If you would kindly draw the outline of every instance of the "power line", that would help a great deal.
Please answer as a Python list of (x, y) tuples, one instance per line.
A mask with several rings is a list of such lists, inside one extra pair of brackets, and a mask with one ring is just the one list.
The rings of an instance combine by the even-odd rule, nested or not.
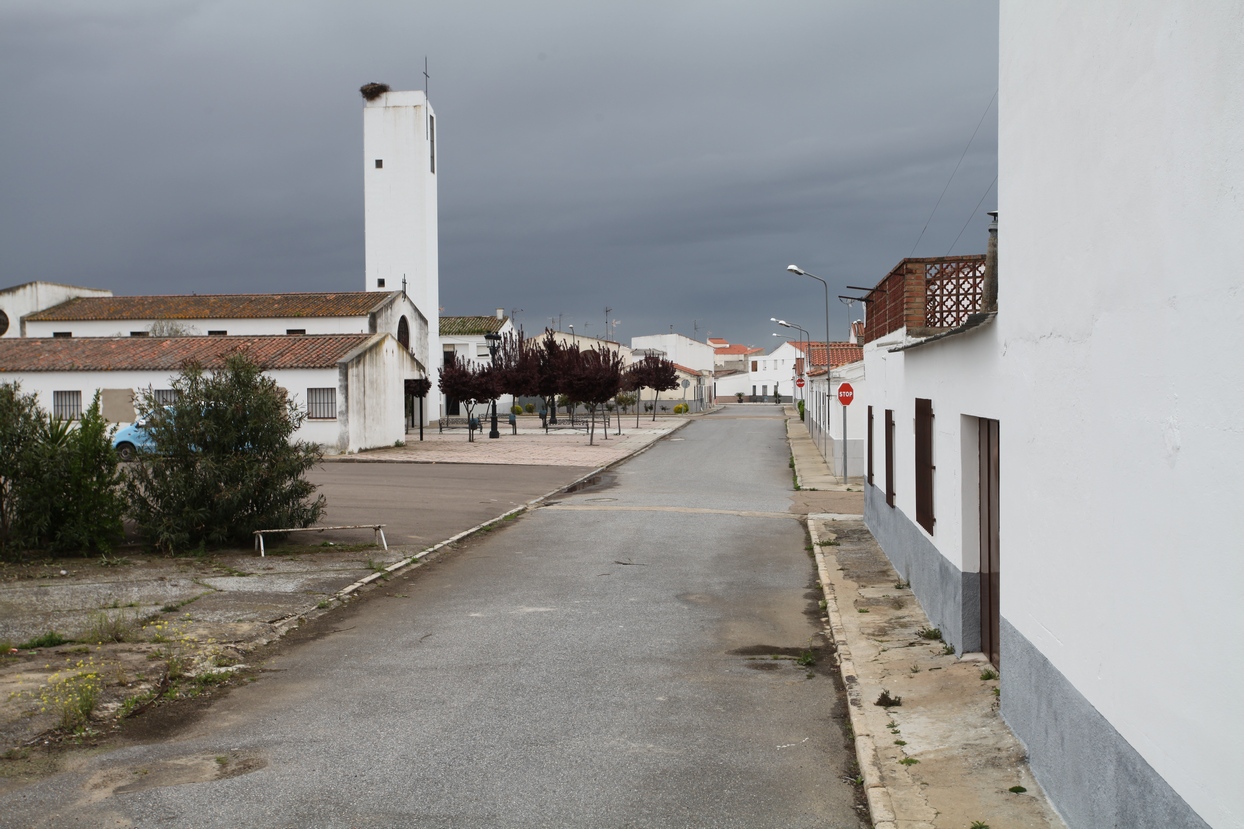
[(942, 200), (974, 139), (993, 104), (998, 94), (998, 89), (995, 90), (967, 144), (962, 154), (935, 205), (910, 252), (909, 257), (913, 255), (931, 220)]
[(985, 198), (992, 190), (999, 178), (996, 174), (994, 178), (969, 216), (963, 227), (948, 250), (946, 255), (949, 256), (954, 246), (959, 240), (963, 233), (976, 215)]

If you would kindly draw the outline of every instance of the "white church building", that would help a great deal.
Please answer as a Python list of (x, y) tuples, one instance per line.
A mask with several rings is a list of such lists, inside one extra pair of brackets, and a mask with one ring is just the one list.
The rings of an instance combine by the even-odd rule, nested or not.
[[(37, 394), (44, 409), (72, 419), (98, 391), (105, 392), (105, 416), (121, 424), (134, 417), (132, 397), (141, 388), (163, 389), (183, 360), (195, 360), (207, 367), (221, 365), (225, 354), (246, 350), (314, 414), (303, 431), (333, 453), (390, 445), (405, 438), (409, 412), (419, 410), (406, 399), (404, 381), (432, 377), (440, 357), (435, 118), (423, 92), (397, 92), (377, 83), (364, 86), (364, 129), (365, 255), (362, 291), (228, 295), (112, 296), (111, 291), (35, 282), (0, 290), (0, 382), (16, 381)], [(422, 407), (429, 422), (438, 416), (437, 407)]]

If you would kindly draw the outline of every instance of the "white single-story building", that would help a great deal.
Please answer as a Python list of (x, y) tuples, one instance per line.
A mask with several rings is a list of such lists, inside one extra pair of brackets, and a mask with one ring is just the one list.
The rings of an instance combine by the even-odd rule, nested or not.
[(711, 373), (715, 367), (715, 350), (713, 346), (676, 333), (638, 336), (632, 338), (630, 347), (632, 351), (659, 351), (670, 361), (689, 368), (696, 372), (707, 370)]
[[(865, 460), (867, 412), (858, 400), (866, 390), (866, 374), (862, 347), (855, 343), (833, 342), (828, 351), (829, 369), (826, 368), (826, 348), (820, 343), (812, 344), (811, 367), (805, 377), (807, 385), (803, 390), (805, 401), (805, 422), (812, 438), (835, 475), (843, 476), (843, 447), (846, 446), (847, 463), (846, 474), (848, 478), (859, 478), (865, 475)], [(839, 399), (844, 383), (850, 388), (851, 396), (843, 395), (849, 402), (844, 405)]]
[[(873, 409), (866, 522), (933, 621), (958, 650), (983, 650), (999, 666), (1001, 714), (1025, 746), (1034, 774), (1071, 829), (1195, 829), (1244, 827), (1244, 795), (1237, 753), (1244, 730), (1244, 667), (1235, 638), (1244, 627), (1244, 509), (1244, 372), (1244, 94), (1244, 21), (1241, 4), (1108, 0), (1097, 2), (1003, 0), (1000, 7), (997, 278), (983, 281), (909, 259), (869, 295), (866, 348), (867, 393), (854, 403)], [(886, 310), (921, 287), (927, 305)], [(909, 319), (917, 309), (945, 314), (939, 323)]]
[(26, 318), (30, 315), (77, 297), (109, 297), (113, 293), (109, 290), (80, 287), (48, 282), (35, 281), (0, 289), (0, 337), (18, 337), (27, 336), (25, 329)]
[(329, 453), (345, 453), (386, 446), (406, 439), (404, 380), (421, 376), (422, 371), (407, 349), (390, 334), (355, 333), (290, 336), (17, 338), (0, 340), (0, 382), (18, 382), (24, 392), (34, 392), (42, 408), (57, 418), (76, 419), (99, 390), (104, 418), (121, 425), (135, 420), (134, 395), (141, 390), (171, 393), (171, 380), (191, 361), (208, 370), (222, 368), (228, 355), (242, 351), (256, 361), (309, 415), (294, 437), (318, 443)]

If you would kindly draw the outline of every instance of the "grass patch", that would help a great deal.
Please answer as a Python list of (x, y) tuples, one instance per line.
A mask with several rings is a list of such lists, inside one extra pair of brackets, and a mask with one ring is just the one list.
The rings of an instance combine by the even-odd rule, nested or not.
[(898, 707), (902, 705), (902, 697), (897, 695), (892, 695), (888, 690), (884, 689), (873, 704), (885, 708)]
[(1020, 785), (1016, 785), (1009, 788), (1008, 790), (1009, 792), (1018, 794), (1027, 792), (1027, 790), (1024, 786)]
[(26, 650), (55, 647), (71, 641), (55, 631), (50, 631), (17, 646), (19, 649)]
[(89, 617), (87, 625), (78, 637), (79, 641), (92, 642), (99, 644), (107, 642), (126, 642), (132, 637), (136, 621), (131, 614), (122, 613), (110, 614), (104, 611), (97, 611)]
[(910, 766), (920, 763), (918, 759), (910, 757), (906, 757), (898, 761), (901, 765)]
[(999, 679), (999, 674), (991, 668), (986, 668), (980, 672), (979, 678), (983, 681), (987, 681)]
[(938, 628), (922, 628), (917, 631), (917, 634), (920, 638), (933, 641), (942, 641), (943, 637), (942, 631)]

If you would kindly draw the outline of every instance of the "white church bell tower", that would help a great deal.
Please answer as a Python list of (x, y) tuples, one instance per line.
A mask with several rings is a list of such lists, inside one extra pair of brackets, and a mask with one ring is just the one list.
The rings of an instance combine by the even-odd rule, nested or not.
[(407, 294), (427, 319), (430, 344), (439, 343), (439, 304), (436, 119), (423, 91), (391, 91), (383, 84), (368, 84), (361, 89), (364, 99), (365, 255), (365, 291), (402, 291), (404, 279)]

